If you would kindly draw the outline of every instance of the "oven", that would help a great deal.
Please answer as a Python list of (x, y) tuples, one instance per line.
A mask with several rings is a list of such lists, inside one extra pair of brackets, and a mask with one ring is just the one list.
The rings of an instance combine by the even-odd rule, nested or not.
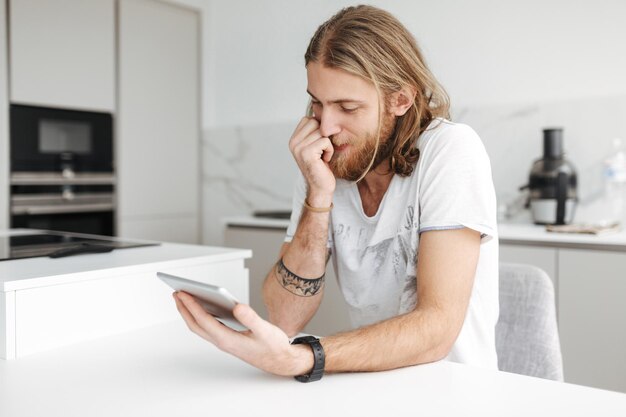
[(114, 236), (115, 232), (115, 178), (113, 164), (112, 115), (105, 113), (16, 105), (10, 105), (10, 115), (11, 173), (10, 177), (11, 191), (11, 227), (41, 229)]

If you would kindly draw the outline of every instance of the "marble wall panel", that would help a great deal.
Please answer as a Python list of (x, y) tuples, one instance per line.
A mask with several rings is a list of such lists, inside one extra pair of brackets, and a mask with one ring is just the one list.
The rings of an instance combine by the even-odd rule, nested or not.
[(248, 215), (257, 210), (290, 210), (294, 179), (297, 172), (297, 167), (288, 148), (288, 141), (297, 122), (281, 124), (214, 129), (205, 132), (203, 140), (203, 243), (213, 245), (221, 245), (223, 236), (223, 218), (230, 216)]
[[(603, 161), (611, 151), (611, 140), (615, 137), (626, 138), (626, 96), (598, 97), (567, 101), (452, 108), (452, 120), (472, 126), (481, 137), (490, 156), (496, 193), (503, 213), (506, 206), (513, 206), (515, 201), (523, 197), (518, 188), (527, 183), (532, 162), (542, 156), (542, 128), (561, 126), (564, 130), (564, 145), (566, 156), (578, 169), (580, 202), (575, 221), (593, 221), (598, 219), (603, 188), (602, 177)], [(292, 187), (298, 169), (288, 149), (288, 141), (297, 121), (278, 124), (225, 127), (206, 131), (203, 140), (203, 244), (222, 245), (223, 217), (248, 215), (257, 210), (290, 210)], [(517, 218), (525, 218), (526, 213), (522, 212)]]

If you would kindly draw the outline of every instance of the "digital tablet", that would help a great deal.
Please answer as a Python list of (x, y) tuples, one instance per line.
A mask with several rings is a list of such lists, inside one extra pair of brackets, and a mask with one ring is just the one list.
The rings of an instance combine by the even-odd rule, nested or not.
[(194, 296), (201, 306), (209, 313), (215, 317), (221, 322), (236, 330), (248, 330), (233, 315), (233, 309), (238, 303), (235, 297), (227, 290), (221, 287), (161, 272), (157, 272), (157, 276), (174, 290), (178, 291), (182, 291)]

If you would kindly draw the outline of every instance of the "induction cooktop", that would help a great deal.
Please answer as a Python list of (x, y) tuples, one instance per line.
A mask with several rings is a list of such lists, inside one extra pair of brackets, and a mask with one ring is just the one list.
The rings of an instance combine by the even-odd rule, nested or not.
[(35, 231), (31, 234), (18, 234), (10, 236), (0, 236), (0, 261), (39, 257), (49, 257), (54, 258), (91, 253), (98, 253), (109, 252), (113, 250), (120, 249), (159, 245), (159, 243), (120, 240), (108, 237), (61, 232), (45, 231)]

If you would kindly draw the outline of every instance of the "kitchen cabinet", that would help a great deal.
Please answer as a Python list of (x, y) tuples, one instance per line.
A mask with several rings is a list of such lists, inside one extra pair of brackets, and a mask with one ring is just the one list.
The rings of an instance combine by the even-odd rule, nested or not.
[(11, 0), (9, 4), (10, 22), (10, 100), (15, 103), (111, 112), (115, 111), (115, 0)]
[(618, 252), (572, 249), (560, 249), (558, 254), (559, 286), (559, 327), (565, 371), (565, 381), (577, 384), (588, 385), (611, 390), (626, 392), (626, 252)]
[[(224, 241), (225, 246), (252, 249), (253, 255), (251, 259), (247, 260), (247, 265), (250, 275), (250, 304), (262, 317), (267, 318), (267, 314), (262, 297), (262, 285), (267, 274), (277, 261), (278, 254), (285, 237), (285, 230), (264, 228), (228, 227), (225, 232)], [(347, 307), (340, 292), (331, 262), (329, 262), (326, 273), (324, 297), (319, 309), (315, 316), (305, 328), (305, 332), (321, 336), (327, 335), (351, 329)]]
[[(197, 243), (199, 239), (200, 151), (200, 11), (172, 2), (149, 0), (6, 0), (10, 16), (1, 23), (10, 22), (10, 101), (14, 103), (109, 112), (114, 116), (116, 187), (116, 230), (118, 235), (152, 240)], [(0, 88), (0, 171), (0, 190), (6, 191), (0, 198), (0, 227), (8, 227), (8, 172), (8, 143), (6, 128), (8, 115), (7, 100), (3, 100), (3, 84)], [(0, 83), (7, 78), (6, 65), (0, 65)], [(3, 52), (0, 63), (7, 57)], [(6, 47), (2, 42), (0, 53)]]
[(200, 55), (200, 12), (182, 6), (151, 0), (120, 0), (118, 16), (119, 36), (118, 74), (119, 94), (117, 126), (118, 222), (118, 235), (126, 237), (194, 243), (199, 241), (200, 103)]
[[(499, 247), (499, 262), (526, 264), (534, 265), (546, 272), (551, 279), (555, 289), (555, 293), (558, 293), (558, 276), (557, 271), (558, 253), (558, 249), (554, 248), (506, 244), (501, 243)], [(557, 306), (557, 316), (558, 314), (558, 299), (556, 300)]]
[(8, 133), (8, 97), (7, 48), (7, 33), (6, 2), (0, 0), (0, 230), (7, 228), (9, 223), (9, 156)]
[(500, 262), (506, 262), (527, 264), (531, 264), (540, 268), (546, 272), (552, 280), (555, 287), (558, 285), (557, 278), (557, 248), (534, 247), (518, 245), (500, 244), (499, 251), (499, 255)]

